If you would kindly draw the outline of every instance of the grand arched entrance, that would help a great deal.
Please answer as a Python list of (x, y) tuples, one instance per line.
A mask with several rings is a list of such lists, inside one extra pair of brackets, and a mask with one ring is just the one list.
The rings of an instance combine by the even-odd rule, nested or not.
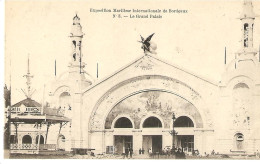
[(187, 116), (179, 116), (174, 123), (174, 126), (178, 134), (177, 133), (176, 140), (176, 144), (177, 148), (180, 148), (185, 152), (189, 154), (191, 154), (194, 149), (194, 124), (192, 120)]
[[(129, 151), (130, 147), (132, 150), (133, 146), (133, 135), (130, 133), (129, 135), (129, 131), (131, 132), (132, 128), (133, 130), (133, 125), (130, 119), (126, 117), (120, 116), (119, 117), (115, 119), (114, 124), (114, 130), (119, 134), (114, 134), (114, 150), (116, 154), (121, 154), (127, 152), (125, 151)], [(124, 133), (127, 132), (128, 132), (128, 134)]]
[[(175, 113), (177, 118), (183, 116), (189, 117), (192, 121), (192, 123), (188, 121), (187, 126), (191, 126), (193, 124), (194, 127), (178, 127), (180, 131), (177, 135), (194, 135), (194, 139), (186, 138), (182, 140), (188, 140), (194, 143), (193, 146), (185, 146), (189, 149), (192, 150), (196, 142), (196, 137), (194, 133), (194, 128), (199, 129), (204, 127), (205, 113), (203, 111), (205, 107), (198, 93), (185, 84), (177, 80), (165, 77), (157, 76), (142, 76), (127, 81), (117, 85), (100, 98), (98, 102), (95, 105), (90, 118), (89, 127), (89, 134), (88, 139), (89, 147), (95, 147), (95, 149), (104, 152), (110, 147), (114, 146), (118, 153), (124, 152), (124, 148), (128, 146), (132, 146), (135, 153), (138, 153), (140, 149), (144, 149), (146, 154), (151, 147), (153, 152), (157, 152), (167, 147), (172, 147), (172, 138), (171, 134), (172, 128), (172, 114)], [(99, 140), (100, 145), (92, 145), (92, 140)], [(179, 146), (189, 145), (193, 145), (186, 142), (185, 144)], [(181, 140), (181, 138), (174, 137), (178, 140)]]
[[(162, 148), (162, 135), (160, 134), (155, 134), (153, 135), (143, 135), (143, 139), (142, 148), (146, 154), (150, 152), (154, 153), (159, 152), (157, 153), (161, 152)], [(151, 130), (160, 132), (162, 128), (162, 121), (155, 116), (151, 116), (147, 118), (145, 118), (145, 119), (143, 123), (142, 122), (142, 127), (144, 131), (148, 131)]]
[[(132, 96), (117, 104), (109, 113), (106, 119), (105, 126), (105, 130), (113, 129), (112, 136), (113, 134), (113, 145), (117, 154), (125, 153), (128, 148), (135, 148), (135, 150), (144, 150), (144, 154), (148, 154), (148, 152), (157, 153), (161, 153), (164, 148), (171, 148), (172, 144), (171, 129), (172, 131), (172, 119), (171, 117), (174, 111), (177, 116), (174, 126), (178, 133), (175, 137), (175, 145), (177, 148), (181, 148), (186, 152), (192, 152), (194, 149), (194, 130), (195, 124), (198, 128), (203, 126), (202, 119), (197, 109), (188, 101), (174, 94), (160, 91), (146, 91)], [(139, 140), (134, 139), (139, 137)]]

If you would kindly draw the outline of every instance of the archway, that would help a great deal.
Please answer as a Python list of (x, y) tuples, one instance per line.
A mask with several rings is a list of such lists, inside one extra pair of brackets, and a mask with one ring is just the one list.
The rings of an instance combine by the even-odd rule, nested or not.
[[(151, 152), (156, 153), (160, 153), (162, 149), (162, 135), (143, 135), (143, 144), (142, 146), (146, 153)], [(154, 116), (149, 116), (151, 117), (146, 118), (143, 123), (142, 127), (145, 128), (162, 128), (162, 123), (158, 118)]]
[(244, 83), (239, 83), (234, 86), (232, 91), (233, 101), (232, 106), (233, 104), (233, 126), (243, 128), (241, 127), (247, 128), (250, 123), (250, 109), (252, 109), (252, 100), (253, 100), (251, 91), (248, 85)]
[(194, 128), (194, 124), (192, 120), (187, 116), (181, 116), (177, 118), (174, 123), (174, 127), (177, 131), (184, 128), (186, 129), (186, 133), (187, 133), (187, 130), (190, 129), (190, 132), (188, 134), (185, 134), (179, 133), (176, 137), (175, 143), (176, 147), (181, 148), (185, 153), (189, 153), (191, 154), (194, 149), (194, 137), (192, 129)]
[(22, 144), (32, 144), (32, 139), (30, 135), (26, 135), (24, 136), (23, 136), (22, 140)]
[[(95, 146), (99, 150), (105, 151), (106, 146), (112, 145), (113, 141), (111, 143), (111, 133), (116, 133), (107, 129), (114, 129), (113, 122), (119, 115), (126, 115), (130, 117), (135, 128), (126, 134), (131, 134), (132, 131), (140, 131), (137, 129), (142, 129), (142, 131), (147, 131), (145, 134), (143, 132), (139, 135), (166, 135), (166, 133), (162, 133), (162, 128), (167, 129), (171, 128), (171, 116), (172, 112), (188, 114), (195, 118), (194, 123), (197, 128), (204, 128), (205, 110), (206, 106), (197, 92), (182, 82), (171, 78), (160, 76), (148, 76), (143, 76), (132, 78), (115, 85), (102, 95), (93, 106), (92, 114), (91, 114), (89, 122), (89, 128), (91, 132), (88, 141), (91, 147)], [(158, 129), (155, 134), (148, 132), (154, 126), (145, 126), (143, 129), (143, 123), (140, 122), (149, 115), (159, 115), (161, 122), (161, 126), (158, 122), (154, 129)], [(97, 136), (102, 140), (107, 142), (101, 142), (104, 144), (96, 145), (92, 145), (92, 140), (95, 140)], [(105, 137), (102, 137), (100, 131), (103, 129), (108, 132), (104, 132)], [(139, 149), (141, 144), (137, 143), (135, 149), (135, 150)], [(167, 142), (166, 146), (171, 144)], [(138, 142), (142, 142), (141, 138)], [(176, 91), (175, 88), (179, 88)]]
[(162, 128), (162, 122), (156, 117), (153, 116), (148, 118), (144, 121), (143, 125), (143, 128)]
[(66, 92), (64, 92), (60, 94), (59, 99), (59, 104), (61, 108), (62, 109), (66, 109), (71, 110), (71, 104), (70, 100), (71, 102), (71, 97), (70, 93)]
[[(44, 144), (44, 138), (41, 134), (40, 137), (40, 144)], [(36, 136), (36, 140), (35, 144), (38, 144), (38, 141), (39, 135)]]
[[(115, 130), (120, 130), (121, 133), (116, 135), (114, 135), (114, 140), (115, 152), (119, 154), (126, 153), (124, 152), (129, 151), (130, 148), (133, 148), (133, 135), (125, 134), (123, 133), (128, 132), (130, 131), (126, 129), (133, 128), (133, 125), (130, 119), (126, 117), (120, 117), (115, 121), (114, 126)], [(128, 131), (125, 131), (126, 130)]]
[(178, 117), (174, 123), (174, 127), (194, 127), (194, 123), (193, 122), (189, 117), (185, 116), (180, 116), (182, 117)]
[(115, 123), (114, 129), (115, 128), (133, 128), (133, 126), (131, 122), (128, 118), (124, 117), (122, 117), (118, 119)]
[(235, 150), (240, 151), (244, 149), (244, 135), (241, 133), (236, 133), (234, 136), (234, 146)]

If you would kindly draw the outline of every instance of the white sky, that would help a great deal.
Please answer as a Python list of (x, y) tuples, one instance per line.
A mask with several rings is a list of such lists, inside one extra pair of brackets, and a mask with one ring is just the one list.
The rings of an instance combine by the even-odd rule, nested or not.
[[(165, 0), (155, 1), (146, 1), (138, 4), (136, 0), (118, 1), (107, 1), (103, 2), (99, 1), (52, 1), (48, 0), (32, 1), (10, 1), (6, 1), (5, 26), (5, 58), (5, 81), (9, 87), (10, 81), (10, 73), (11, 71), (12, 93), (12, 104), (13, 104), (25, 98), (21, 90), (25, 85), (26, 79), (22, 76), (26, 74), (27, 66), (27, 57), (30, 53), (31, 68), (31, 72), (34, 76), (32, 82), (32, 86), (36, 91), (33, 97), (37, 101), (41, 102), (43, 90), (43, 85), (49, 81), (54, 77), (54, 61), (57, 60), (57, 73), (58, 75), (67, 70), (67, 67), (71, 57), (71, 41), (69, 37), (73, 18), (76, 11), (81, 19), (81, 24), (85, 35), (83, 39), (83, 61), (87, 64), (86, 71), (94, 77), (96, 77), (96, 63), (99, 62), (99, 79), (104, 78), (120, 68), (131, 62), (142, 54), (141, 45), (136, 41), (140, 39), (139, 33), (145, 37), (152, 33), (156, 33), (152, 39), (157, 45), (157, 57), (161, 58), (171, 63), (179, 65), (184, 68), (216, 82), (221, 80), (221, 75), (224, 70), (224, 47), (227, 46), (227, 62), (231, 61), (240, 47), (241, 31), (241, 22), (238, 18), (242, 10), (242, 1), (228, 1), (220, 0), (216, 1), (182, 0), (169, 1)], [(163, 14), (163, 19), (132, 19), (128, 18), (120, 19), (112, 19), (112, 13), (91, 13), (90, 8), (98, 9), (102, 8), (133, 9), (184, 9), (188, 10), (188, 14)], [(254, 42), (255, 48), (258, 49), (260, 42), (260, 18), (255, 19)], [(260, 15), (260, 1), (253, 1), (255, 14)]]

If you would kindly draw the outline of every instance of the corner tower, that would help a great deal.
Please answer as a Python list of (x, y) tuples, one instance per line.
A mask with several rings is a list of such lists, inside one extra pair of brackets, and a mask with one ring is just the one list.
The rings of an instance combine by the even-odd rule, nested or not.
[(84, 34), (82, 31), (82, 27), (80, 23), (80, 19), (76, 13), (76, 15), (73, 19), (73, 22), (70, 35), (69, 37), (71, 38), (71, 44), (72, 50), (70, 55), (70, 59), (71, 59), (69, 64), (70, 70), (69, 69), (70, 76), (77, 76), (83, 73), (84, 73), (83, 67), (84, 69), (85, 65), (82, 61), (83, 54), (82, 53), (82, 39), (84, 35)]
[(241, 48), (237, 53), (237, 57), (236, 66), (238, 69), (240, 68), (244, 69), (252, 66), (256, 66), (257, 64), (257, 59), (256, 57), (257, 51), (254, 47), (253, 43), (254, 39), (254, 21), (256, 16), (253, 10), (252, 0), (244, 0), (243, 5), (243, 10), (241, 14), (239, 19), (241, 20), (241, 31), (242, 33), (241, 38)]

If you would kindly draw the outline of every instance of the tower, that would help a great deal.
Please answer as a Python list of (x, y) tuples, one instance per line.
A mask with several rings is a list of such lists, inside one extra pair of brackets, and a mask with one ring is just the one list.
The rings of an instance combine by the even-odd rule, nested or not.
[(31, 80), (33, 77), (34, 76), (30, 74), (30, 64), (29, 55), (28, 57), (27, 74), (22, 77), (24, 77), (28, 80), (26, 82), (27, 88), (27, 92), (25, 92), (22, 88), (22, 90), (27, 98), (31, 98), (32, 95), (34, 91), (31, 90)]
[(76, 74), (78, 75), (84, 72), (83, 69), (85, 65), (82, 61), (83, 54), (82, 53), (82, 39), (84, 34), (82, 31), (82, 27), (80, 23), (80, 19), (77, 15), (73, 17), (73, 22), (70, 35), (72, 48), (71, 55), (70, 54), (71, 61), (69, 65), (70, 69), (70, 74)]
[(252, 0), (244, 0), (243, 5), (243, 10), (241, 14), (239, 19), (241, 20), (241, 33), (242, 31), (241, 40), (241, 48), (237, 53), (237, 57), (235, 65), (235, 67), (244, 69), (249, 67), (254, 66), (257, 64), (257, 59), (255, 55), (257, 54), (257, 50), (253, 48), (254, 44), (253, 46), (254, 21), (256, 16), (253, 10)]

